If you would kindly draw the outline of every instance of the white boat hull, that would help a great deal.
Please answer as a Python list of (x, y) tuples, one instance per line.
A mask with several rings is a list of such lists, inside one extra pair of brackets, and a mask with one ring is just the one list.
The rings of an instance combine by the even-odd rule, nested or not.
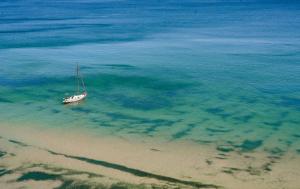
[(66, 104), (71, 103), (78, 102), (84, 99), (87, 95), (87, 94), (85, 91), (84, 93), (77, 95), (72, 96), (65, 98), (64, 97), (63, 103)]

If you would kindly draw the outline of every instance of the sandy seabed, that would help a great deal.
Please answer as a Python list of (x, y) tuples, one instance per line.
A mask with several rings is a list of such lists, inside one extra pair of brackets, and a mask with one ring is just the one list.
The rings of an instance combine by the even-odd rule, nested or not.
[(220, 152), (215, 146), (200, 144), (188, 141), (175, 141), (169, 142), (151, 139), (127, 139), (118, 137), (104, 136), (89, 132), (74, 129), (54, 129), (35, 126), (22, 126), (6, 124), (0, 124), (0, 188), (125, 188), (202, 188), (261, 189), (284, 188), (293, 189), (300, 188), (300, 155), (289, 151), (282, 155), (271, 155), (263, 151), (243, 152), (237, 150)]

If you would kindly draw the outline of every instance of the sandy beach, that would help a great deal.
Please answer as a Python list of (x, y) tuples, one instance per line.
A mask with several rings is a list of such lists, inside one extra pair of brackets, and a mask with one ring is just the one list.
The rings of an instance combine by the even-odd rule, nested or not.
[(264, 189), (277, 188), (298, 188), (300, 175), (299, 164), (299, 154), (287, 153), (281, 157), (271, 157), (267, 154), (262, 152), (244, 153), (235, 152), (221, 153), (212, 147), (189, 142), (161, 142), (146, 140), (142, 142), (137, 139), (129, 140), (113, 137), (106, 137), (80, 131), (72, 131), (53, 129), (45, 129), (37, 127), (21, 127), (2, 124), (0, 128), (1, 137), (0, 141), (1, 159), (0, 163), (1, 171), (0, 184), (8, 188), (17, 188), (23, 186), (28, 186), (34, 188), (42, 185), (51, 188), (63, 188), (69, 186), (92, 186), (106, 188), (113, 188), (119, 185), (129, 188), (174, 188), (178, 187), (185, 188), (254, 188)]

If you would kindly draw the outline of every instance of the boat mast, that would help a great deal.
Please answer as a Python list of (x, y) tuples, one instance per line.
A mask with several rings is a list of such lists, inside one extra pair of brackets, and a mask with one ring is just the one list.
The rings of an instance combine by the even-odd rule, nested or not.
[(83, 78), (81, 74), (79, 68), (80, 70), (78, 63), (77, 66), (76, 72), (77, 78), (77, 94), (79, 94), (80, 90), (80, 81), (78, 80), (81, 80), (81, 82), (84, 92), (86, 92), (86, 88), (84, 83)]
[(79, 71), (79, 76), (81, 80), (81, 82), (84, 92), (86, 92), (86, 88), (84, 83), (82, 75), (81, 75)]
[(84, 92), (86, 92), (86, 88), (82, 77), (81, 76), (82, 87), (83, 85)]
[(77, 94), (79, 94), (79, 67), (77, 63), (77, 70), (76, 68), (77, 75), (76, 73), (77, 77)]

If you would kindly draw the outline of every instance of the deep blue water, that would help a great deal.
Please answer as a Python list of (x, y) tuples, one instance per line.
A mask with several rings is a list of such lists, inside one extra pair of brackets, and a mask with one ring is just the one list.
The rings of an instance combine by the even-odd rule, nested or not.
[[(260, 147), (276, 146), (285, 149), (300, 150), (297, 134), (300, 130), (300, 5), (297, 1), (191, 1), (115, 1), (111, 0), (95, 1), (0, 1), (0, 122), (43, 124), (52, 127), (83, 127), (90, 130), (94, 129), (105, 134), (127, 137), (158, 137), (168, 141), (179, 140), (192, 140), (200, 143), (221, 144), (228, 144), (247, 150), (253, 150)], [(63, 96), (71, 93), (74, 89), (74, 70), (76, 63), (80, 64), (89, 93), (88, 100), (76, 106), (64, 106), (60, 103)]]

